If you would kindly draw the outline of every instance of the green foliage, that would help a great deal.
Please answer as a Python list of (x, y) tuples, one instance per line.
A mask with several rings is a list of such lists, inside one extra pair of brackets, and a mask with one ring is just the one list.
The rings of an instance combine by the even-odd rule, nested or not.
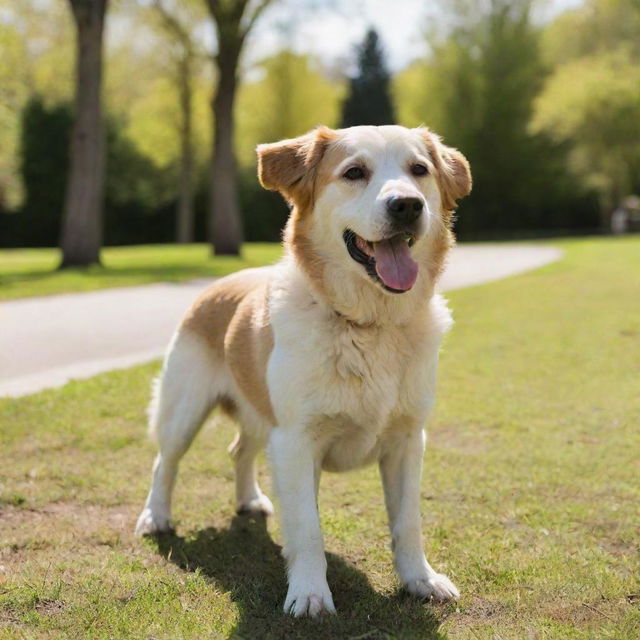
[(238, 152), (240, 164), (245, 167), (255, 167), (256, 160), (255, 151), (256, 144), (299, 136), (319, 124), (335, 126), (337, 122), (342, 90), (340, 85), (328, 79), (313, 58), (284, 50), (262, 61), (251, 73), (262, 75), (258, 80), (246, 82), (240, 87), (236, 107)]
[(477, 3), (459, 2), (450, 7), (452, 28), (445, 40), (433, 39), (433, 52), (428, 63), (416, 64), (399, 78), (395, 86), (400, 96), (408, 96), (417, 89), (413, 102), (421, 106), (402, 110), (401, 115), (414, 125), (424, 122), (443, 135), (446, 143), (460, 148), (470, 161), (474, 180), (472, 195), (461, 203), (456, 229), (462, 237), (520, 230), (595, 226), (594, 205), (577, 188), (566, 171), (566, 147), (530, 130), (534, 101), (542, 85), (544, 71), (539, 48), (540, 31), (531, 23), (531, 0), (497, 0), (479, 7)]
[(394, 124), (396, 120), (390, 92), (390, 75), (386, 67), (383, 50), (377, 32), (370, 28), (357, 51), (358, 70), (356, 75), (350, 79), (347, 97), (342, 106), (341, 127), (347, 127), (361, 125), (377, 125)]
[(26, 99), (26, 82), (24, 65), (20, 63), (24, 60), (26, 54), (24, 42), (17, 30), (6, 24), (0, 22), (0, 51), (2, 51), (2, 64), (0, 64), (0, 214), (3, 210), (15, 207), (21, 201), (22, 193), (16, 169), (17, 159), (19, 155), (20, 121), (17, 115)]
[[(424, 123), (443, 135), (447, 143), (460, 148), (471, 161), (475, 190), (460, 206), (457, 230), (463, 238), (547, 230), (592, 229), (606, 221), (608, 212), (627, 192), (640, 190), (640, 95), (640, 6), (636, 0), (587, 0), (544, 25), (535, 25), (529, 17), (533, 0), (442, 1), (428, 36), (429, 53), (393, 77), (393, 95), (400, 123), (413, 127)], [(106, 230), (107, 242), (171, 241), (174, 237), (174, 202), (177, 195), (180, 115), (177, 82), (181, 45), (167, 31), (159, 12), (146, 2), (112, 2), (109, 18), (118, 27), (105, 52), (105, 109), (109, 116), (109, 149)], [(0, 66), (0, 245), (53, 244), (57, 239), (61, 204), (60, 175), (67, 162), (56, 113), (72, 97), (73, 29), (67, 2), (0, 0), (0, 47), (3, 57)], [(328, 71), (314, 58), (284, 50), (245, 70), (236, 101), (236, 144), (244, 225), (250, 240), (277, 240), (288, 211), (279, 196), (262, 191), (255, 176), (255, 144), (296, 136), (321, 123), (335, 127), (351, 108), (360, 113), (352, 123), (390, 122), (395, 119), (383, 53), (374, 33), (368, 35), (359, 50), (359, 71), (346, 88), (337, 70)], [(208, 15), (203, 1), (164, 2), (193, 38), (195, 55), (193, 78), (193, 141), (197, 179), (196, 236), (203, 240), (208, 183), (205, 174), (211, 146), (211, 91), (216, 82), (201, 29)], [(33, 153), (40, 143), (45, 157), (30, 160), (34, 186), (37, 166), (51, 172), (41, 188), (24, 193), (20, 179), (22, 116), (34, 95), (42, 104), (41, 133), (31, 135)]]
[(114, 118), (109, 118), (107, 132), (107, 160), (105, 220), (105, 244), (110, 245), (152, 242), (171, 242), (174, 238), (174, 212), (171, 204), (173, 195), (170, 169), (158, 168), (148, 156), (143, 155), (130, 139), (126, 137), (122, 124)]
[(4, 210), (16, 210), (23, 202), (23, 193), (19, 170), (21, 125), (22, 112), (32, 95), (46, 96), (46, 106), (67, 102), (70, 97), (73, 43), (70, 14), (65, 2), (16, 2), (12, 0), (0, 0), (0, 213)]
[(263, 75), (258, 79), (241, 85), (236, 105), (237, 146), (240, 165), (240, 199), (244, 221), (245, 237), (250, 241), (279, 241), (289, 210), (279, 194), (265, 191), (258, 182), (256, 172), (256, 144), (296, 137), (321, 124), (336, 126), (343, 86), (326, 78), (315, 59), (284, 50), (262, 61), (251, 73)]
[(602, 223), (607, 228), (609, 213), (630, 192), (640, 188), (640, 38), (640, 5), (633, 0), (591, 0), (561, 17), (547, 31), (544, 41), (546, 58), (556, 65), (537, 102), (533, 129), (547, 132), (557, 141), (567, 143), (571, 150), (571, 168), (584, 184), (597, 190), (600, 195)]
[[(34, 96), (25, 106), (22, 123), (20, 171), (25, 191), (24, 204), (20, 211), (10, 216), (4, 215), (0, 221), (0, 244), (7, 246), (52, 246), (57, 244), (63, 208), (68, 168), (68, 146), (72, 121), (71, 109), (67, 104), (47, 105), (42, 97)], [(107, 118), (107, 162), (105, 240), (109, 244), (169, 241), (173, 239), (173, 213), (169, 206), (172, 196), (166, 169), (158, 168), (125, 136), (121, 123), (114, 118)]]
[(572, 167), (590, 185), (598, 189), (606, 199), (606, 206), (611, 209), (640, 182), (640, 65), (618, 51), (605, 55), (583, 58), (561, 65), (549, 80), (539, 101), (534, 127), (550, 132), (557, 140), (573, 142)]
[(637, 61), (640, 57), (640, 5), (637, 0), (585, 0), (575, 8), (561, 14), (543, 31), (542, 48), (546, 64), (554, 66), (570, 62), (576, 59), (609, 54), (621, 48)]
[(63, 210), (69, 159), (68, 147), (72, 122), (72, 115), (69, 106), (65, 104), (46, 106), (43, 99), (35, 95), (27, 103), (23, 112), (22, 123), (20, 172), (22, 177), (25, 194), (22, 210), (19, 214), (22, 231), (19, 242), (26, 246), (44, 246), (57, 243)]
[(281, 240), (283, 230), (289, 214), (289, 207), (279, 193), (265, 190), (260, 184), (256, 176), (256, 166), (241, 169), (239, 177), (240, 181), (240, 201), (243, 213), (245, 237), (249, 242), (277, 242)]

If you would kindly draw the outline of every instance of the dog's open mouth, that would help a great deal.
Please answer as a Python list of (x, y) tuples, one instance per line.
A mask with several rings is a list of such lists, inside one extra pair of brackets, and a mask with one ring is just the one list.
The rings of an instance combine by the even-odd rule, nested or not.
[(363, 265), (368, 275), (383, 286), (388, 291), (395, 293), (404, 293), (412, 288), (417, 278), (418, 270), (418, 265), (411, 255), (410, 248), (415, 243), (415, 236), (407, 233), (400, 233), (380, 241), (374, 242), (367, 241), (350, 229), (346, 229), (343, 234), (343, 238), (348, 251), (353, 260)]

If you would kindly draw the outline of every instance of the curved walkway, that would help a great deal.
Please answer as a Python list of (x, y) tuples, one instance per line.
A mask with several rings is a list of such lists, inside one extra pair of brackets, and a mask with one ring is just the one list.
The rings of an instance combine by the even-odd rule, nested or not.
[[(108, 289), (87, 293), (74, 293), (36, 298), (30, 298), (0, 303), (0, 396), (17, 397), (64, 384), (71, 379), (86, 378), (105, 371), (126, 367), (152, 360), (161, 356), (177, 323), (188, 306), (211, 281), (207, 278), (178, 284), (164, 283), (134, 287)], [(533, 269), (559, 259), (563, 253), (556, 248), (530, 245), (477, 244), (456, 246), (441, 282), (441, 290), (445, 291), (488, 282)]]

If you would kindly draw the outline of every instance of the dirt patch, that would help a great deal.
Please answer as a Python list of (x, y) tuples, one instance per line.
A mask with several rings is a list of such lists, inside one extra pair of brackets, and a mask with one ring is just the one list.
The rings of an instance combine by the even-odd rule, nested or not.
[(10, 507), (3, 509), (0, 518), (2, 524), (0, 536), (0, 564), (4, 565), (7, 575), (20, 564), (30, 557), (36, 557), (40, 553), (50, 554), (53, 548), (73, 553), (81, 547), (90, 546), (94, 548), (102, 546), (112, 547), (133, 541), (133, 529), (136, 513), (135, 507), (128, 505), (107, 507), (66, 502), (50, 504), (41, 509), (27, 509)]
[(4, 609), (0, 608), (0, 629), (4, 625), (12, 624), (13, 625), (23, 625), (19, 618), (15, 617), (11, 611)]
[(468, 624), (483, 621), (503, 615), (508, 611), (508, 607), (503, 603), (498, 601), (494, 601), (482, 598), (474, 598), (469, 605), (459, 612), (456, 617), (463, 620)]
[(60, 612), (64, 609), (64, 603), (58, 600), (40, 600), (35, 606), (36, 611), (43, 615), (54, 615)]
[(4, 531), (26, 526), (33, 527), (46, 523), (50, 526), (53, 521), (58, 521), (75, 524), (82, 523), (82, 531), (86, 532), (108, 524), (119, 530), (124, 530), (126, 524), (130, 524), (130, 520), (136, 513), (133, 505), (121, 505), (109, 507), (68, 502), (51, 503), (40, 509), (8, 508), (3, 509), (0, 515), (2, 519)]
[(571, 624), (579, 627), (584, 626), (591, 626), (600, 624), (607, 620), (617, 622), (620, 616), (620, 605), (624, 601), (620, 599), (612, 600), (602, 599), (591, 602), (586, 602), (579, 604), (571, 604), (549, 610), (546, 614), (554, 621)]

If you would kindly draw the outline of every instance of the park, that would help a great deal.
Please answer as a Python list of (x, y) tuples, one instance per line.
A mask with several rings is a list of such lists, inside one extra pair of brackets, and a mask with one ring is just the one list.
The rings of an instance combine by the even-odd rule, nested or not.
[[(9, 0), (0, 5), (0, 79), (7, 90), (0, 163), (0, 638), (263, 638), (620, 639), (640, 638), (640, 549), (638, 539), (640, 476), (640, 239), (635, 196), (640, 190), (640, 88), (639, 11), (629, 0), (584, 0), (541, 12), (535, 1), (441, 4), (430, 19), (441, 21), (442, 33), (416, 32), (429, 45), (403, 58), (374, 3), (366, 0), (358, 10), (302, 2), (290, 22), (291, 2), (204, 1), (67, 2), (27, 5)], [(336, 128), (362, 124), (429, 125), (468, 157), (475, 186), (457, 210), (454, 228), (458, 241), (439, 284), (455, 317), (440, 354), (436, 408), (429, 420), (421, 490), (422, 530), (430, 559), (456, 582), (462, 595), (449, 603), (422, 602), (403, 592), (394, 571), (380, 476), (376, 467), (323, 475), (318, 498), (336, 616), (296, 619), (281, 612), (288, 586), (280, 521), (234, 511), (233, 470), (227, 449), (235, 430), (225, 413), (215, 410), (182, 463), (174, 515), (176, 531), (143, 539), (133, 536), (156, 447), (147, 437), (147, 403), (172, 326), (205, 285), (241, 269), (274, 264), (283, 256), (280, 239), (289, 211), (281, 196), (261, 189), (256, 176), (255, 145), (298, 136), (321, 123)], [(73, 77), (74, 30), (102, 28), (109, 23), (101, 64), (108, 71), (87, 102)], [(305, 29), (342, 22), (359, 25), (345, 34), (345, 51), (323, 51)], [(116, 308), (90, 321), (61, 310), (89, 308), (101, 296)], [(259, 456), (260, 483), (272, 494), (268, 458)], [(123, 324), (131, 329), (118, 350), (108, 345)], [(135, 324), (136, 304), (152, 307), (145, 320)], [(85, 107), (91, 135), (83, 136), (78, 117)], [(140, 86), (131, 86), (128, 70), (138, 74)], [(134, 47), (128, 35), (145, 32)], [(155, 308), (152, 293), (168, 299)], [(157, 337), (149, 328), (156, 313)]]

